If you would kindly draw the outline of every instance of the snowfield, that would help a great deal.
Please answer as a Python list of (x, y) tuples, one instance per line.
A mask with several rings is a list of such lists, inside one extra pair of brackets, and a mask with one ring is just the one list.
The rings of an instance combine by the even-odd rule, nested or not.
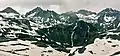
[[(86, 49), (83, 54), (79, 54), (77, 51), (76, 54), (73, 56), (116, 56), (112, 54), (114, 54), (119, 51), (120, 51), (120, 41), (116, 40), (106, 39), (96, 39), (93, 44), (91, 44), (87, 46), (86, 45)], [(120, 55), (120, 54), (115, 55), (118, 56)]]
[(57, 51), (51, 47), (43, 48), (45, 47), (39, 47), (33, 44), (32, 45), (30, 41), (26, 41), (18, 40), (16, 41), (12, 41), (0, 43), (0, 56), (41, 56), (45, 55), (45, 56), (49, 55), (50, 56), (65, 56), (68, 54), (64, 52), (62, 52)]

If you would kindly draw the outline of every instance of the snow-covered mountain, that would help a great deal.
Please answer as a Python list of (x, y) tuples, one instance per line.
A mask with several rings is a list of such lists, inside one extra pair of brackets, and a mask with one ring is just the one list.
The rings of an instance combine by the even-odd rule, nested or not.
[[(97, 32), (97, 30), (103, 29), (108, 30), (113, 29), (120, 26), (118, 26), (119, 22), (118, 24), (119, 20), (118, 22), (119, 18), (119, 11), (111, 9), (112, 8), (107, 8), (98, 13), (98, 14), (94, 12), (85, 10), (80, 10), (76, 12), (72, 12), (72, 11), (60, 14), (57, 14), (56, 12), (48, 10), (44, 10), (39, 7), (37, 7), (34, 9), (30, 11), (25, 14), (25, 17), (23, 17), (19, 14), (21, 13), (19, 13), (10, 7), (8, 7), (5, 9), (1, 12), (0, 11), (1, 17), (1, 22), (4, 22), (0, 24), (3, 24), (4, 23), (7, 28), (10, 28), (11, 25), (11, 27), (13, 26), (17, 27), (19, 30), (19, 31), (23, 30), (29, 34), (30, 33), (33, 31), (35, 32), (33, 33), (38, 33), (38, 34), (40, 33), (34, 31), (37, 31), (42, 30), (47, 31), (45, 32), (50, 32), (48, 33), (51, 34), (50, 31), (54, 29), (50, 29), (52, 28), (56, 27), (54, 28), (58, 29), (60, 28), (61, 30), (67, 27), (68, 25), (71, 32), (69, 36), (73, 35), (72, 34), (72, 31), (74, 31), (74, 28), (78, 27), (77, 23), (75, 22), (84, 21), (84, 22), (87, 26), (88, 24), (89, 32), (87, 33), (92, 32)], [(46, 35), (44, 31), (41, 36), (46, 36), (47, 33), (46, 33)], [(11, 17), (10, 15), (12, 12), (14, 17)], [(113, 28), (108, 29), (112, 24), (112, 26)], [(1, 13), (6, 13), (6, 17), (5, 18), (4, 14)], [(79, 27), (82, 27), (80, 28), (84, 27), (83, 28), (83, 30), (85, 25), (84, 26), (83, 25)], [(58, 31), (59, 34), (59, 29), (54, 31), (56, 32)], [(110, 20), (108, 19), (107, 21), (107, 18), (110, 18)], [(101, 26), (101, 25), (105, 25), (106, 26)], [(18, 17), (15, 16), (18, 15)], [(78, 31), (80, 30), (79, 28)], [(47, 29), (45, 30), (43, 29)], [(84, 32), (86, 31), (82, 31)], [(58, 36), (60, 35), (58, 34)], [(58, 41), (57, 39), (56, 41)], [(61, 27), (58, 27), (59, 26)], [(108, 25), (108, 28), (107, 27)], [(61, 28), (62, 27), (64, 28)], [(100, 27), (102, 28), (99, 28)]]
[(54, 11), (48, 10), (44, 10), (39, 7), (37, 7), (34, 9), (28, 12), (24, 15), (22, 15), (18, 12), (10, 7), (8, 7), (1, 11), (0, 12), (0, 36), (1, 42), (4, 41), (9, 41), (14, 39), (18, 39), (31, 41), (35, 42), (32, 44), (35, 44), (39, 46), (45, 46), (45, 47), (49, 45), (56, 48), (57, 47), (65, 48), (69, 47), (80, 46), (84, 47), (88, 45), (89, 44), (93, 43), (96, 38), (101, 38), (99, 39), (108, 38), (120, 40), (119, 36), (120, 30), (120, 18), (120, 11), (111, 8), (107, 8), (98, 13), (86, 10), (80, 10), (76, 12), (70, 11), (71, 12), (67, 12), (60, 14), (59, 14)]
[[(3, 21), (3, 23), (9, 25), (7, 26), (6, 27), (10, 28), (8, 26), (14, 26), (19, 27), (21, 29), (25, 30), (29, 30), (29, 32), (32, 31), (46, 28), (47, 29), (48, 29), (52, 27), (56, 27), (56, 25), (65, 25), (65, 26), (74, 25), (72, 26), (70, 26), (74, 28), (73, 26), (74, 26), (78, 23), (75, 22), (81, 21), (81, 20), (85, 22), (88, 26), (89, 24), (89, 29), (92, 26), (91, 30), (92, 29), (98, 29), (95, 31), (100, 30), (102, 29), (103, 31), (106, 30), (114, 29), (119, 28), (119, 14), (120, 12), (118, 10), (114, 10), (111, 8), (107, 8), (98, 13), (92, 12), (93, 11), (84, 10), (80, 10), (76, 12), (72, 12), (72, 11), (60, 14), (57, 14), (56, 12), (48, 10), (44, 10), (39, 7), (37, 7), (34, 9), (28, 12), (23, 16), (19, 15), (21, 14), (19, 13), (10, 7), (7, 7), (7, 8), (0, 12), (1, 17), (1, 21)], [(12, 17), (11, 15), (12, 13)], [(82, 25), (81, 27), (83, 27)]]

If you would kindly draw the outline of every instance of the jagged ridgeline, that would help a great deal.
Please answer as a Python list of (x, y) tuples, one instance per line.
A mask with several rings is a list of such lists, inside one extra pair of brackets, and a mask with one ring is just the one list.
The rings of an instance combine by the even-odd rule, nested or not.
[(109, 8), (107, 8), (98, 13), (86, 10), (80, 10), (76, 12), (72, 12), (72, 11), (60, 14), (56, 13), (55, 11), (49, 10), (44, 10), (39, 7), (37, 7), (34, 9), (28, 12), (24, 15), (22, 15), (18, 12), (10, 7), (8, 7), (1, 11), (0, 12), (0, 41), (2, 42), (6, 41), (17, 40), (17, 39), (33, 41), (33, 44), (35, 44), (39, 46), (46, 46), (50, 45), (53, 47), (63, 47), (80, 46), (85, 46), (89, 44), (93, 43), (96, 38), (109, 38), (116, 39), (120, 40), (119, 36), (120, 36), (119, 32), (120, 26), (120, 15), (119, 17), (120, 11)]

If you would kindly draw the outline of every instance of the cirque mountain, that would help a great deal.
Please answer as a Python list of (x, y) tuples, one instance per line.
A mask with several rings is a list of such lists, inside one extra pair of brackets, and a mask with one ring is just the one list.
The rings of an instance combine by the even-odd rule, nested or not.
[[(93, 25), (85, 22), (83, 22), (81, 20), (79, 20), (80, 17), (79, 18), (77, 14), (80, 14), (80, 13), (83, 14), (84, 16), (88, 16), (88, 15), (97, 14), (89, 11), (87, 12), (85, 11), (85, 13), (83, 14), (84, 11), (82, 12), (79, 11), (79, 12), (66, 12), (66, 13), (58, 14), (53, 11), (48, 10), (46, 11), (46, 10), (43, 10), (40, 7), (38, 7), (32, 10), (32, 11), (26, 13), (26, 17), (30, 18), (31, 21), (36, 22), (38, 23), (39, 22), (39, 23), (43, 23), (45, 25), (45, 23), (49, 23), (49, 25), (46, 26), (52, 25), (52, 27), (49, 27), (49, 28), (43, 28), (43, 29), (40, 29), (37, 31), (39, 35), (40, 34), (41, 36), (44, 36), (47, 37), (50, 42), (53, 42), (56, 43), (57, 45), (59, 45), (58, 43), (60, 43), (60, 45), (65, 46), (68, 45), (69, 46), (71, 45), (71, 40), (70, 40), (73, 34), (73, 36), (75, 35), (76, 36), (75, 39), (79, 39), (80, 40), (84, 39), (82, 42), (84, 42), (87, 34), (89, 33), (88, 31), (90, 31), (90, 32), (95, 32), (96, 31), (96, 28), (95, 29)], [(83, 45), (80, 43), (77, 40), (76, 43), (78, 42), (78, 44), (74, 44), (74, 45)], [(81, 29), (81, 30), (84, 30), (84, 33), (82, 34), (83, 31), (77, 32), (76, 31), (79, 31)], [(82, 37), (79, 39), (80, 36)], [(88, 28), (85, 30), (85, 28)], [(80, 33), (81, 35), (78, 34)], [(84, 15), (84, 14), (86, 14), (86, 15)], [(84, 24), (83, 26), (82, 24)], [(56, 43), (57, 41), (58, 43)], [(79, 25), (79, 24), (81, 24)], [(65, 40), (63, 41), (63, 40)], [(81, 17), (82, 18), (82, 17)], [(75, 32), (75, 33), (74, 33)], [(92, 35), (91, 35), (92, 36)], [(93, 38), (94, 39), (94, 38)], [(67, 39), (68, 39), (68, 40)]]
[[(60, 51), (64, 51), (69, 53), (70, 51), (66, 49), (73, 48), (74, 50), (73, 54), (78, 51), (79, 53), (84, 52), (85, 48), (91, 44), (91, 46), (94, 42), (96, 47), (97, 46), (99, 49), (99, 46), (96, 45), (95, 40), (96, 38), (103, 39), (103, 37), (106, 41), (104, 42), (108, 42), (107, 41), (106, 39), (110, 39), (114, 40), (115, 39), (120, 40), (120, 15), (120, 11), (110, 8), (103, 9), (102, 11), (98, 13), (86, 10), (80, 10), (76, 12), (74, 12), (72, 11), (60, 14), (57, 13), (53, 11), (49, 10), (44, 10), (39, 7), (37, 7), (34, 9), (28, 12), (24, 15), (22, 15), (18, 12), (10, 7), (8, 7), (1, 11), (0, 12), (0, 42), (8, 42), (14, 40), (16, 41), (18, 39), (22, 40), (29, 41), (32, 43), (30, 44), (34, 44), (40, 47), (46, 47), (50, 46), (55, 49)], [(74, 48), (74, 46), (76, 49), (76, 52)], [(106, 47), (105, 43), (103, 46), (105, 45), (105, 47)], [(92, 48), (90, 47), (91, 48), (86, 48), (88, 49)], [(91, 52), (92, 54), (92, 51), (88, 51)], [(80, 47), (81, 45), (82, 47), (82, 48)], [(76, 48), (77, 46), (79, 48)], [(101, 40), (100, 43), (102, 42)], [(70, 55), (72, 55), (71, 53)], [(112, 42), (111, 43), (112, 45)], [(100, 45), (101, 47), (101, 44)]]
[[(14, 32), (17, 38), (18, 36), (21, 39), (35, 41), (37, 40), (38, 42), (35, 44), (39, 45), (41, 43), (39, 43), (41, 37), (45, 38), (46, 41), (52, 46), (60, 46), (64, 47), (69, 46), (73, 46), (86, 45), (91, 43), (95, 41), (94, 40), (95, 38), (99, 38), (99, 33), (101, 30), (101, 28), (103, 32), (105, 28), (107, 32), (107, 30), (108, 30), (115, 29), (119, 27), (119, 11), (108, 8), (101, 11), (102, 12), (97, 13), (85, 10), (80, 10), (76, 12), (68, 12), (60, 14), (57, 14), (56, 12), (49, 10), (44, 10), (39, 7), (37, 7), (34, 9), (28, 12), (23, 16), (19, 13), (13, 9), (9, 7), (0, 12), (1, 18), (1, 23), (0, 21), (1, 26), (1, 29), (2, 35), (7, 35), (8, 32)], [(108, 25), (111, 26), (110, 29), (107, 28)], [(106, 27), (102, 27), (105, 25)], [(12, 15), (12, 16), (10, 15), (11, 13)], [(25, 35), (26, 37), (26, 38), (24, 37)]]
[[(114, 10), (112, 8), (107, 8), (98, 13), (92, 12), (91, 11), (87, 11), (87, 10), (80, 10), (76, 12), (72, 12), (71, 10), (70, 12), (62, 13), (62, 14), (57, 14), (55, 13), (53, 14), (53, 13), (50, 13), (51, 14), (47, 13), (47, 14), (49, 14), (49, 15), (46, 15), (46, 13), (42, 13), (43, 11), (45, 11), (45, 12), (51, 12), (51, 11), (48, 10), (46, 11), (45, 10), (41, 10), (41, 9), (39, 11), (40, 11), (38, 14), (35, 15), (35, 14), (32, 14), (33, 16), (32, 16), (35, 19), (31, 21), (39, 20), (38, 21), (41, 20), (42, 17), (44, 19), (45, 17), (44, 16), (53, 16), (53, 17), (51, 17), (51, 20), (53, 20), (53, 19), (58, 22), (51, 23), (53, 24), (52, 27), (49, 28), (45, 28), (37, 31), (40, 35), (48, 37), (49, 41), (58, 42), (58, 43), (61, 43), (61, 45), (65, 45), (66, 44), (66, 45), (72, 45), (70, 44), (71, 43), (70, 40), (65, 40), (65, 39), (72, 38), (73, 35), (75, 38), (80, 40), (79, 38), (81, 37), (82, 40), (83, 40), (84, 43), (86, 44), (86, 43), (90, 43), (93, 42), (95, 38), (99, 38), (100, 37), (100, 38), (103, 38), (103, 36), (107, 36), (107, 37), (110, 37), (111, 36), (111, 38), (113, 38), (113, 35), (116, 35), (119, 32), (119, 14), (120, 12), (118, 10)], [(85, 25), (83, 26), (83, 25), (79, 27), (77, 22), (80, 21), (81, 22), (81, 20), (84, 21)], [(90, 39), (89, 40), (86, 37), (85, 39), (87, 39), (88, 40), (88, 42), (84, 42), (84, 40), (83, 40), (85, 36), (87, 36), (87, 34), (85, 34), (85, 33), (90, 33), (88, 34)], [(89, 28), (89, 32), (88, 32), (88, 30), (85, 31), (79, 31), (81, 29), (84, 30), (84, 28)], [(117, 37), (115, 37), (115, 39), (119, 39), (119, 38), (117, 38), (119, 35), (117, 35)], [(80, 34), (80, 32), (84, 32), (84, 34), (82, 35), (82, 33)], [(59, 37), (54, 39), (53, 37)], [(77, 40), (73, 39), (73, 42)], [(79, 44), (76, 44), (76, 45), (80, 45), (80, 43), (78, 42)], [(104, 33), (99, 33), (99, 32), (104, 32)], [(114, 34), (109, 34), (109, 33), (114, 33)], [(84, 27), (84, 26), (88, 26), (88, 27)], [(112, 29), (116, 29), (116, 30), (112, 30)], [(36, 10), (36, 12), (39, 12)], [(74, 30), (77, 30), (77, 31), (74, 31)], [(112, 30), (112, 31), (109, 31), (109, 30)], [(54, 12), (53, 10), (52, 12)], [(42, 15), (44, 15), (43, 17)], [(36, 16), (35, 18), (34, 16)], [(57, 16), (56, 18), (55, 16)], [(49, 19), (49, 17), (47, 19)], [(49, 20), (48, 22), (50, 22)], [(39, 33), (38, 31), (40, 31)], [(78, 30), (79, 32), (77, 32)], [(77, 32), (76, 34), (75, 32)], [(64, 39), (64, 41), (62, 39)], [(63, 38), (60, 37), (63, 37)], [(40, 19), (38, 20), (38, 19)], [(55, 26), (55, 25), (57, 25)], [(66, 28), (68, 28), (66, 29)], [(93, 33), (91, 34), (91, 33)], [(104, 34), (104, 33), (106, 33)], [(83, 35), (85, 35), (83, 36)], [(78, 36), (80, 36), (78, 37)], [(66, 38), (64, 39), (64, 38)], [(77, 43), (75, 42), (75, 43)], [(38, 8), (39, 8), (39, 7)], [(33, 10), (34, 11), (34, 10)], [(42, 12), (41, 11), (42, 11)], [(40, 12), (41, 12), (41, 13)], [(27, 14), (27, 13), (26, 13)], [(30, 14), (29, 14), (30, 15)], [(55, 14), (56, 14), (56, 15)], [(37, 15), (37, 16), (36, 15)], [(44, 22), (44, 21), (43, 21)], [(51, 25), (51, 24), (50, 24)], [(79, 24), (80, 25), (80, 24)], [(55, 29), (55, 30), (54, 30)], [(54, 33), (53, 33), (54, 32)], [(79, 34), (80, 34), (80, 35)], [(103, 34), (103, 35), (102, 34)], [(82, 42), (82, 41), (81, 41)]]

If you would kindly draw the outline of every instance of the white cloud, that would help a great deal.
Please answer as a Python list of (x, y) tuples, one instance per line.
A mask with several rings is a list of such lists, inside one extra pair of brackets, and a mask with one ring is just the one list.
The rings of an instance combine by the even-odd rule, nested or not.
[(51, 10), (56, 11), (54, 12), (60, 13), (60, 6), (58, 5), (50, 5), (48, 9)]

